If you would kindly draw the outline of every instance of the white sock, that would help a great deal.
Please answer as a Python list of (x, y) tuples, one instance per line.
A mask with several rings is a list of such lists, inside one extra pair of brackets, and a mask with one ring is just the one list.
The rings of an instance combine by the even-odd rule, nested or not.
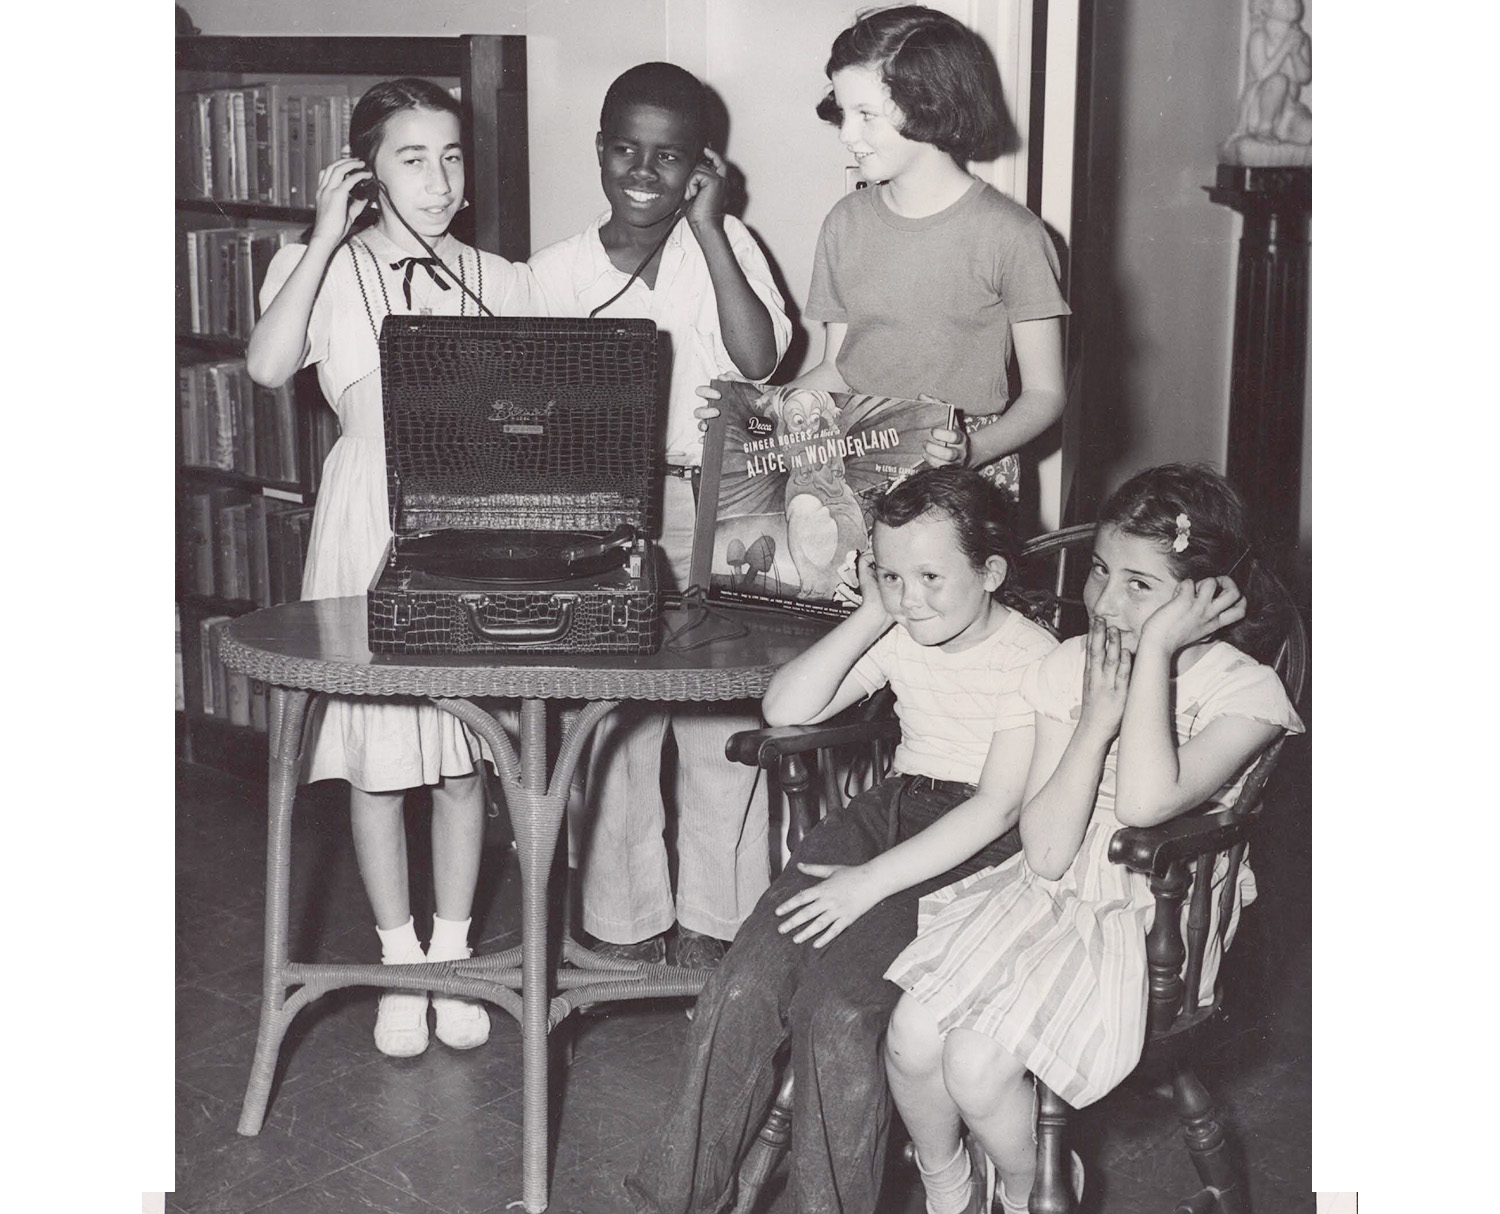
[(472, 918), (459, 921), (446, 920), (434, 914), (432, 934), (428, 949), (428, 959), (434, 961), (445, 961), (467, 959), (472, 951), (468, 945), (468, 936)]
[(916, 1160), (925, 1193), (927, 1214), (962, 1214), (968, 1204), (970, 1178), (972, 1162), (963, 1142), (960, 1141), (957, 1152), (948, 1162), (931, 1171), (925, 1168), (918, 1152)]
[(415, 933), (413, 920), (410, 916), (406, 923), (392, 929), (382, 929), (377, 925), (376, 930), (382, 945), (382, 963), (387, 964), (418, 963), (425, 960), (421, 944)]

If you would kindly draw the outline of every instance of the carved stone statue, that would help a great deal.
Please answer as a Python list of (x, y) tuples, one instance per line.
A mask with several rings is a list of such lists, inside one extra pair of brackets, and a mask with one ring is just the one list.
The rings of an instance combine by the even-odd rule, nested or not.
[(1312, 140), (1310, 108), (1301, 100), (1301, 89), (1311, 81), (1311, 39), (1300, 23), (1305, 11), (1303, 0), (1250, 0), (1251, 29), (1246, 43), (1246, 80), (1239, 107), (1238, 126), (1219, 151), (1222, 162), (1250, 166), (1310, 165)]

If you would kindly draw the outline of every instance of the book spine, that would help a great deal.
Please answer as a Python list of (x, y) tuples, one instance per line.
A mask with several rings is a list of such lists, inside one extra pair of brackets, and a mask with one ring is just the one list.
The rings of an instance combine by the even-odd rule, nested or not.
[(187, 494), (189, 562), (192, 572), (192, 585), (197, 594), (213, 596), (215, 588), (215, 560), (212, 499), (207, 492), (199, 491)]
[(300, 485), (302, 481), (302, 449), (297, 432), (297, 397), (290, 380), (282, 386), (272, 390), (276, 411), (276, 445), (281, 453), (282, 479), (290, 485)]
[(196, 97), (195, 141), (198, 154), (198, 162), (195, 174), (195, 198), (211, 198), (214, 178), (212, 120), (212, 96), (208, 93), (198, 93)]
[(247, 476), (258, 477), (266, 475), (266, 463), (259, 450), (264, 440), (258, 428), (255, 394), (244, 363), (238, 361), (233, 367), (233, 381), (237, 407), (236, 416), (240, 425), (238, 449), (241, 461), (240, 468)]
[(204, 715), (217, 716), (215, 709), (213, 675), (214, 653), (212, 626), (218, 617), (209, 617), (200, 621), (198, 638), (202, 704)]
[(268, 732), (268, 689), (266, 683), (253, 679), (250, 683), (250, 724), (257, 732), (264, 733)]
[(281, 86), (272, 82), (259, 87), (264, 108), (265, 156), (266, 169), (262, 178), (263, 200), (272, 206), (287, 206), (284, 187), (285, 173), (281, 133)]
[(248, 156), (253, 143), (247, 131), (246, 99), (244, 90), (233, 90), (230, 94), (232, 148), (234, 161), (233, 186), (235, 200), (246, 201), (250, 200)]
[(251, 722), (250, 707), (250, 689), (248, 676), (240, 672), (231, 670), (226, 667), (224, 676), (226, 685), (227, 707), (227, 716), (231, 724), (249, 726)]
[(212, 141), (212, 183), (211, 197), (222, 200), (231, 200), (233, 187), (232, 134), (230, 128), (230, 106), (226, 90), (214, 90), (211, 95)]
[(236, 336), (249, 340), (256, 316), (253, 282), (252, 247), (255, 233), (249, 229), (241, 229), (236, 232), (235, 251), (235, 269), (234, 286), (236, 298)]
[(295, 542), (289, 546), (291, 559), (287, 570), (286, 587), (288, 600), (301, 599), (304, 568), (312, 519), (312, 511), (308, 509), (298, 509), (289, 515), (290, 530)]
[(264, 204), (272, 203), (272, 189), (274, 173), (271, 155), (271, 125), (269, 118), (266, 85), (254, 85), (245, 90), (248, 124), (247, 141), (253, 145), (249, 160), (249, 196), (252, 201)]
[(311, 103), (310, 111), (311, 117), (307, 124), (310, 135), (308, 148), (306, 197), (311, 201), (315, 196), (317, 178), (321, 171), (330, 161), (329, 148), (332, 124), (330, 98), (317, 96)]
[(205, 367), (207, 393), (209, 402), (208, 415), (210, 423), (208, 430), (211, 447), (208, 466), (231, 472), (234, 467), (234, 428), (232, 406), (221, 366), (216, 364)]
[(249, 558), (248, 523), (249, 504), (247, 500), (230, 508), (229, 516), (234, 574), (234, 598), (242, 600), (251, 600), (252, 592)]
[(220, 657), (220, 643), (224, 630), (230, 622), (230, 616), (209, 617), (204, 623), (207, 640), (205, 658), (208, 691), (213, 705), (213, 715), (227, 720), (228, 712), (228, 700), (226, 670)]
[(268, 559), (267, 524), (267, 504), (265, 498), (257, 494), (251, 498), (247, 516), (248, 565), (250, 585), (250, 598), (260, 607), (271, 606)]
[(183, 467), (192, 466), (193, 454), (191, 442), (192, 384), (192, 365), (179, 365), (177, 398), (178, 410), (178, 464)]
[(288, 166), (286, 179), (288, 184), (288, 206), (299, 207), (309, 205), (305, 185), (305, 159), (303, 135), (303, 99), (297, 95), (290, 95), (285, 98), (283, 109)]
[(202, 364), (195, 364), (190, 367), (189, 385), (188, 448), (191, 453), (190, 466), (203, 467), (208, 463), (207, 446), (206, 405), (206, 378)]
[(215, 579), (218, 596), (227, 599), (236, 598), (237, 580), (235, 571), (233, 530), (229, 514), (233, 506), (223, 505), (217, 509), (215, 517)]
[(270, 584), (270, 600), (272, 604), (288, 602), (282, 579), (282, 546), (285, 542), (285, 513), (288, 509), (277, 501), (266, 500), (266, 577)]
[(174, 662), (175, 666), (174, 689), (175, 709), (180, 712), (186, 710), (185, 678), (183, 657), (181, 611), (180, 606), (174, 606)]
[(233, 336), (232, 324), (233, 293), (228, 289), (232, 279), (234, 262), (233, 247), (234, 232), (229, 229), (216, 229), (208, 232), (208, 246), (211, 252), (210, 260), (211, 270), (208, 282), (212, 319), (209, 333), (220, 336)]
[(184, 233), (188, 298), (188, 320), (190, 333), (202, 333), (201, 322), (202, 301), (200, 297), (199, 276), (200, 240), (198, 231), (189, 230)]

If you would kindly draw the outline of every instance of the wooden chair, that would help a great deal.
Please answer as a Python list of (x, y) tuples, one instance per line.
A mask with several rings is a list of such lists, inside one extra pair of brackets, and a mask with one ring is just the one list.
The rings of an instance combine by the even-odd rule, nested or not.
[[(1195, 881), (1196, 873), (1212, 873), (1220, 856), (1227, 860), (1217, 932), (1227, 932), (1238, 870), (1282, 743), (1278, 740), (1257, 762), (1234, 809), (1182, 816), (1155, 828), (1121, 828), (1112, 839), (1109, 858), (1148, 878), (1158, 906), (1147, 944), (1149, 971), (1149, 1028), (1138, 1074), (1168, 1074), (1185, 1141), (1204, 1187), (1177, 1205), (1175, 1214), (1249, 1214), (1244, 1178), (1238, 1174), (1212, 1100), (1191, 1069), (1194, 1052), (1221, 1011), (1222, 982), (1216, 983), (1211, 1003), (1199, 1008), (1195, 997), (1211, 937), (1213, 881)], [(736, 734), (725, 748), (730, 759), (774, 771), (787, 804), (789, 846), (818, 820), (820, 805), (838, 806), (854, 785), (836, 772), (854, 770), (862, 787), (884, 775), (900, 731), (888, 712), (875, 719), (844, 719), (815, 726), (766, 729)], [(1020, 584), (1035, 601), (1035, 615), (1063, 637), (1082, 633), (1088, 624), (1080, 593), (1088, 570), (1094, 526), (1086, 523), (1044, 535), (1027, 545)], [(1069, 1105), (1038, 1083), (1037, 1172), (1029, 1204), (1031, 1214), (1070, 1214), (1075, 1209), (1065, 1138)], [(741, 1166), (734, 1214), (752, 1214), (762, 1187), (787, 1147), (790, 1133), (793, 1081), (789, 1069), (772, 1109)], [(1306, 635), (1293, 603), (1282, 591), (1288, 627), (1274, 665), (1294, 704), (1300, 696), (1307, 663)]]

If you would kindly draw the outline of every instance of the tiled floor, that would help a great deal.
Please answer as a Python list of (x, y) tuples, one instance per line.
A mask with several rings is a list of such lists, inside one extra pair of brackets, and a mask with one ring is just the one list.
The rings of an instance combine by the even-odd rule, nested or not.
[[(239, 1137), (234, 1128), (255, 1039), (264, 881), (263, 786), (185, 764), (178, 775), (177, 923), (177, 1186), (168, 1209), (187, 1212), (499, 1214), (521, 1198), (519, 1041), (515, 1025), (496, 1009), (488, 1045), (459, 1054), (436, 1043), (415, 1060), (387, 1060), (370, 1042), (376, 993), (359, 989), (329, 995), (303, 1012), (290, 1031), (265, 1127), (256, 1138)], [(1258, 865), (1263, 900), (1247, 917), (1231, 973), (1234, 1016), (1202, 1076), (1223, 1106), (1249, 1167), (1256, 1214), (1311, 1211), (1310, 837), (1306, 746), (1292, 746), (1279, 774), (1280, 791)], [(687, 1024), (681, 1002), (588, 1016), (577, 1026), (572, 1066), (558, 1064), (553, 1103), (557, 1120), (551, 1208), (559, 1214), (613, 1214), (629, 1210), (620, 1183), (665, 1103)], [(1164, 1214), (1197, 1184), (1167, 1100), (1129, 1085), (1078, 1118), (1077, 1144), (1089, 1170), (1086, 1212)], [(292, 956), (301, 959), (373, 961), (379, 957), (348, 838), (344, 796), (336, 785), (304, 790), (294, 830)], [(518, 941), (518, 875), (498, 821), (486, 856), (476, 915), (481, 952)], [(919, 1214), (923, 1206), (911, 1173), (893, 1165), (882, 1209), (890, 1214)], [(774, 1179), (766, 1214), (786, 1214)]]

